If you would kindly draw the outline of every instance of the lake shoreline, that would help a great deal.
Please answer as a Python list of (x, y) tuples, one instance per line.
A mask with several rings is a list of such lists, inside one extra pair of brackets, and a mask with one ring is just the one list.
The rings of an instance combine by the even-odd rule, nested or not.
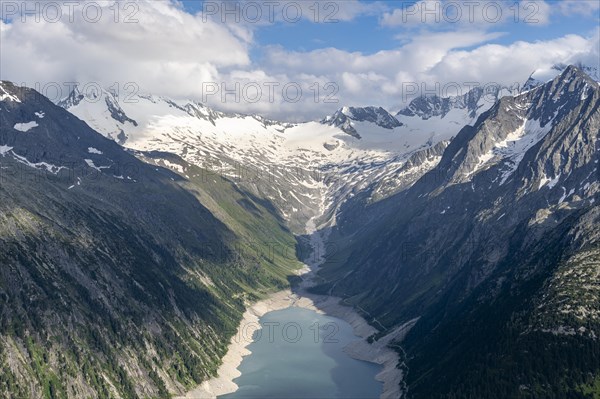
[[(397, 399), (402, 397), (401, 383), (403, 378), (402, 370), (397, 367), (400, 359), (398, 353), (387, 345), (393, 340), (400, 341), (416, 320), (411, 321), (393, 331), (371, 345), (365, 339), (379, 331), (368, 323), (354, 308), (340, 304), (342, 299), (337, 297), (312, 294), (306, 291), (312, 284), (312, 279), (324, 259), (320, 257), (306, 264), (299, 274), (304, 281), (296, 288), (279, 291), (249, 306), (244, 313), (236, 333), (231, 339), (227, 353), (223, 358), (216, 377), (214, 377), (182, 396), (176, 396), (175, 399), (214, 399), (221, 395), (235, 392), (239, 387), (232, 381), (242, 375), (238, 369), (244, 358), (252, 353), (246, 348), (253, 342), (252, 333), (259, 324), (259, 319), (267, 313), (295, 306), (340, 319), (351, 325), (354, 335), (361, 338), (347, 345), (343, 351), (352, 358), (381, 365), (382, 369), (374, 379), (383, 383), (383, 391), (379, 399)], [(307, 230), (312, 232), (311, 241), (313, 250), (324, 247), (324, 237), (315, 231), (314, 227), (307, 224)], [(323, 249), (319, 253), (324, 254)]]
[(340, 298), (307, 294), (299, 295), (288, 289), (273, 294), (249, 307), (244, 314), (236, 335), (232, 338), (227, 353), (223, 358), (217, 375), (183, 396), (175, 397), (179, 399), (213, 399), (221, 395), (235, 392), (239, 387), (232, 381), (241, 375), (238, 369), (244, 357), (252, 354), (247, 348), (252, 342), (252, 332), (258, 324), (260, 318), (270, 312), (284, 309), (295, 306), (315, 311), (315, 312), (340, 319), (350, 324), (356, 336), (362, 338), (346, 346), (343, 351), (354, 359), (366, 361), (381, 365), (382, 369), (376, 376), (376, 380), (383, 383), (383, 391), (379, 399), (401, 398), (402, 394), (400, 385), (403, 377), (402, 371), (396, 367), (399, 361), (398, 353), (387, 346), (387, 340), (369, 344), (365, 339), (378, 331), (370, 325), (352, 308), (340, 304)]

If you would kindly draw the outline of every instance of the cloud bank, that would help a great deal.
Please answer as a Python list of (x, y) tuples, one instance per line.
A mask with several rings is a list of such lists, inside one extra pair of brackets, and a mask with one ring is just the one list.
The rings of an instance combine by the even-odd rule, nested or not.
[[(326, 48), (302, 52), (288, 50), (280, 46), (263, 46), (255, 40), (260, 24), (222, 22), (213, 15), (189, 14), (179, 2), (140, 0), (134, 3), (82, 2), (75, 8), (63, 7), (61, 18), (57, 20), (52, 9), (38, 10), (43, 16), (13, 14), (3, 3), (3, 19), (0, 23), (0, 77), (33, 87), (49, 83), (96, 82), (104, 87), (122, 87), (133, 82), (140, 92), (172, 97), (177, 99), (190, 98), (204, 101), (218, 109), (247, 113), (260, 113), (269, 117), (287, 120), (303, 120), (319, 118), (344, 105), (380, 105), (394, 110), (407, 100), (407, 86), (417, 84), (425, 91), (438, 90), (448, 85), (478, 82), (483, 85), (492, 82), (509, 85), (522, 82), (536, 69), (550, 69), (553, 64), (574, 62), (599, 63), (600, 29), (584, 34), (571, 34), (540, 41), (519, 41), (501, 45), (493, 42), (506, 34), (500, 30), (493, 31), (481, 22), (453, 25), (451, 30), (435, 24), (434, 29), (411, 22), (395, 48), (376, 51), (370, 54)], [(365, 15), (379, 15), (379, 29), (388, 29), (406, 16), (382, 3), (351, 2), (342, 2), (338, 17), (342, 21), (352, 21)], [(551, 13), (573, 14), (597, 11), (593, 3), (566, 0), (551, 10), (544, 1), (539, 1), (540, 20), (547, 21)], [(259, 60), (253, 60), (253, 51), (262, 54)]]

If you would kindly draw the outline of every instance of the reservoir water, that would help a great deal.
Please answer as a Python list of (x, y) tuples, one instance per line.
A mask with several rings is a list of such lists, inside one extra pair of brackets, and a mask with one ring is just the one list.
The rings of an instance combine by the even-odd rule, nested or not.
[(253, 341), (248, 347), (252, 354), (244, 358), (239, 368), (242, 375), (233, 381), (240, 387), (237, 392), (220, 396), (219, 399), (247, 399), (251, 398), (306, 399), (353, 398), (357, 399), (378, 398), (382, 391), (383, 384), (375, 380), (375, 375), (381, 370), (379, 365), (353, 359), (343, 352), (343, 347), (359, 338), (353, 334), (351, 325), (339, 319), (319, 314), (311, 310), (294, 307), (265, 314), (260, 320), (261, 331), (257, 331), (257, 326), (248, 326), (249, 335), (253, 333)]

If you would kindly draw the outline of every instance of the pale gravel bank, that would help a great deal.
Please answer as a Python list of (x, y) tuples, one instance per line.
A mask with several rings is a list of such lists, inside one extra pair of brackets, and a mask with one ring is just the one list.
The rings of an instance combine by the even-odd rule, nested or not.
[[(382, 365), (382, 369), (376, 376), (376, 380), (383, 382), (383, 391), (379, 399), (397, 399), (402, 397), (401, 384), (403, 376), (402, 372), (397, 366), (399, 362), (399, 354), (387, 345), (392, 341), (400, 341), (417, 319), (408, 322), (371, 345), (365, 339), (378, 331), (370, 325), (351, 307), (342, 305), (339, 298), (331, 296), (321, 296), (308, 293), (304, 288), (311, 285), (313, 276), (317, 270), (322, 258), (305, 267), (301, 272), (303, 279), (300, 288), (293, 292), (289, 289), (272, 294), (266, 299), (253, 304), (245, 312), (236, 334), (232, 338), (227, 353), (222, 360), (222, 364), (218, 370), (218, 376), (206, 381), (196, 388), (183, 396), (174, 399), (213, 399), (221, 395), (235, 392), (239, 387), (232, 381), (241, 375), (238, 369), (244, 357), (252, 353), (246, 348), (252, 341), (252, 334), (256, 329), (260, 318), (267, 313), (295, 306), (315, 311), (319, 313), (344, 320), (352, 326), (354, 334), (362, 339), (354, 341), (347, 345), (343, 350), (352, 358)], [(314, 249), (318, 246), (323, 246), (323, 238), (315, 233), (311, 239)]]
[(257, 325), (260, 317), (270, 312), (294, 306), (312, 310), (316, 312), (341, 319), (349, 323), (353, 328), (354, 334), (363, 339), (355, 341), (346, 346), (344, 350), (348, 355), (356, 359), (372, 362), (383, 366), (382, 370), (377, 374), (376, 379), (384, 384), (381, 399), (396, 399), (402, 396), (401, 391), (402, 371), (396, 367), (399, 360), (398, 354), (392, 349), (387, 346), (392, 337), (396, 337), (397, 333), (392, 333), (374, 344), (367, 343), (366, 338), (377, 332), (375, 328), (371, 326), (355, 311), (350, 307), (339, 304), (340, 298), (325, 296), (305, 295), (300, 296), (288, 290), (275, 293), (268, 298), (253, 305), (245, 312), (237, 333), (232, 339), (217, 376), (205, 382), (201, 386), (176, 399), (212, 399), (225, 394), (235, 392), (238, 386), (232, 381), (241, 375), (238, 368), (244, 357), (252, 353), (246, 348), (252, 341), (252, 333)]

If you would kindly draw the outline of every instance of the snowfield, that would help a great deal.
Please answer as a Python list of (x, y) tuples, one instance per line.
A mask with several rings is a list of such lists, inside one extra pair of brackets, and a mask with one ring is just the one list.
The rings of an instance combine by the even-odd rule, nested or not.
[(32, 122), (22, 123), (18, 123), (14, 125), (14, 129), (23, 132), (27, 132), (33, 128), (40, 126), (34, 121), (30, 121)]
[[(452, 108), (443, 115), (401, 115), (393, 116), (383, 109), (374, 107), (360, 108), (344, 107), (335, 114), (320, 121), (293, 123), (273, 121), (254, 115), (244, 115), (219, 112), (195, 101), (180, 101), (152, 95), (140, 95), (122, 102), (108, 91), (103, 91), (99, 101), (74, 100), (78, 95), (65, 99), (62, 105), (97, 131), (127, 147), (139, 151), (163, 151), (179, 155), (188, 162), (221, 176), (229, 178), (254, 190), (262, 191), (262, 195), (276, 203), (284, 215), (300, 219), (298, 225), (303, 226), (323, 204), (323, 213), (334, 219), (336, 209), (357, 192), (376, 185), (373, 195), (380, 198), (393, 193), (393, 185), (407, 187), (438, 164), (440, 157), (430, 157), (421, 164), (400, 172), (401, 168), (413, 154), (433, 147), (440, 142), (448, 142), (463, 126), (474, 122), (479, 114), (489, 108), (493, 103), (481, 100), (475, 105), (477, 113), (464, 107)], [(257, 175), (267, 176), (266, 181), (277, 181), (277, 187), (256, 187)], [(183, 175), (181, 167), (172, 163), (163, 163)], [(341, 126), (335, 124), (338, 119), (345, 122)], [(347, 133), (349, 125), (354, 132)]]

